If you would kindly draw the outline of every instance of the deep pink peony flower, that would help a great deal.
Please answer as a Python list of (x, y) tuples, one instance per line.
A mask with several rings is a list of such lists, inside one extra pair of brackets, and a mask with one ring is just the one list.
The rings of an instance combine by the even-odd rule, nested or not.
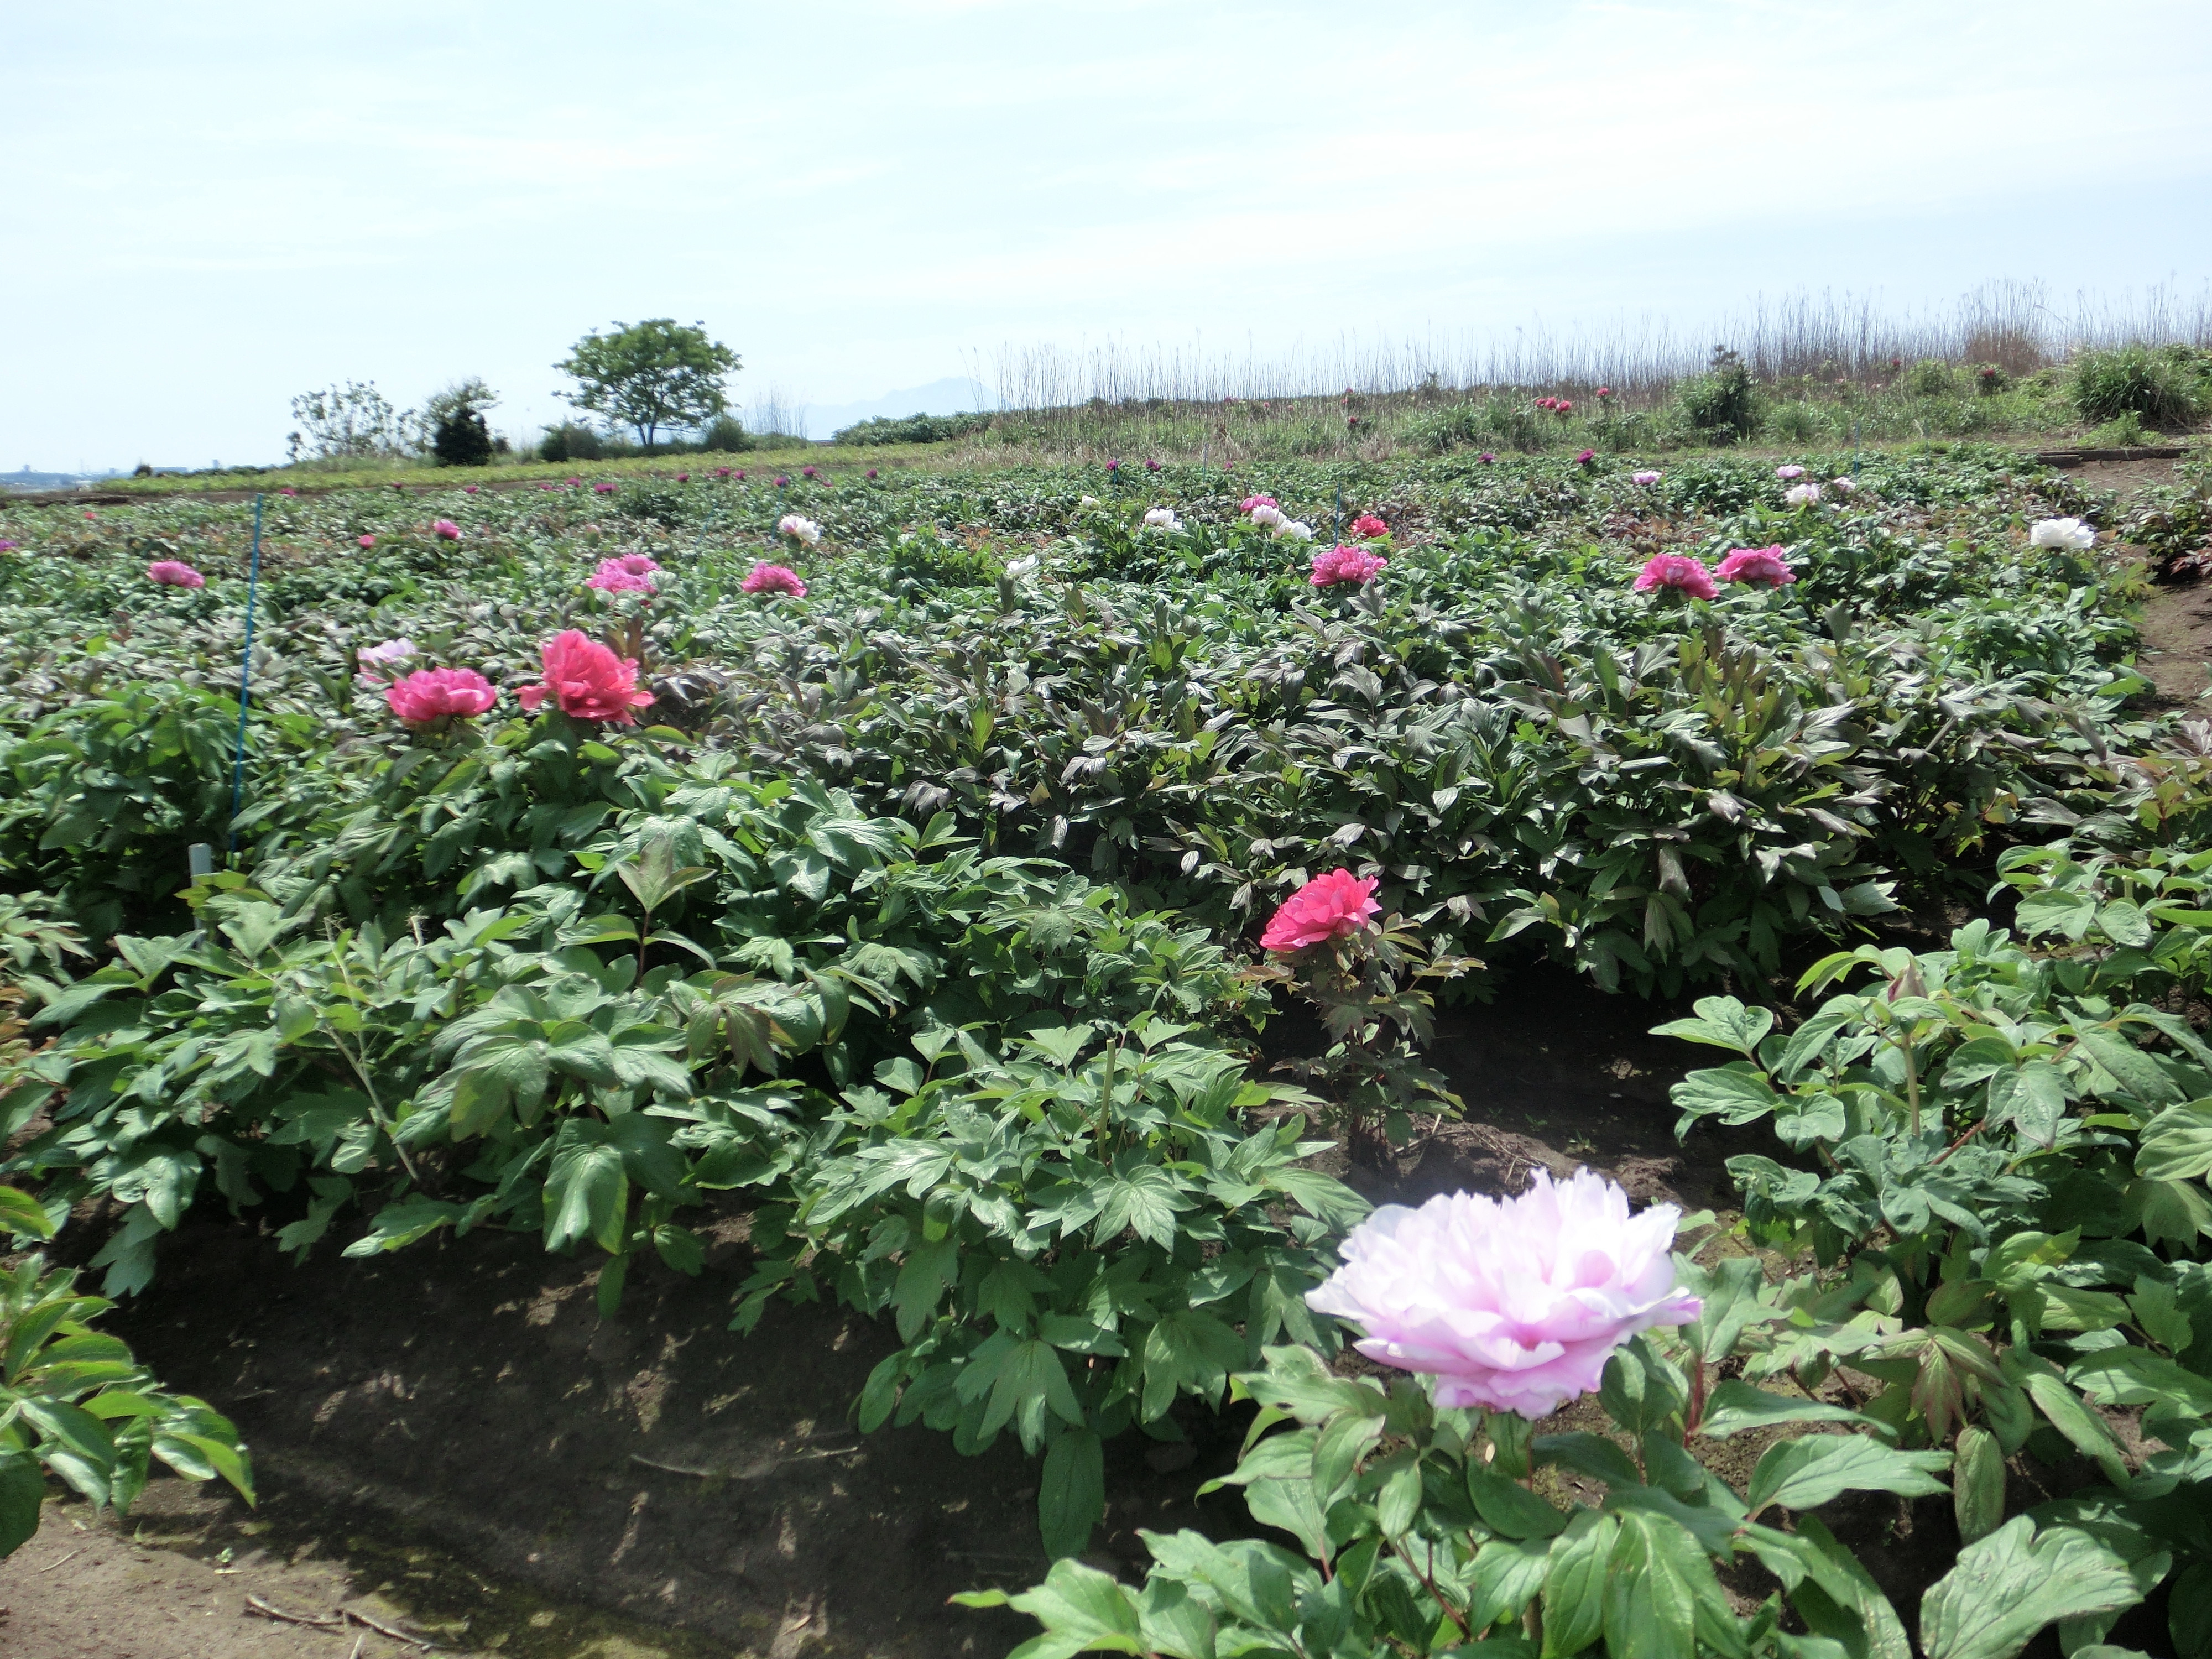
[(1317, 588), (1346, 582), (1364, 585), (1386, 568), (1389, 561), (1358, 547), (1338, 545), (1312, 556), (1309, 582)]
[(617, 486), (613, 482), (602, 481), (594, 483), (592, 487), (594, 494), (609, 495), (616, 492)]
[(732, 475), (737, 481), (744, 481), (747, 476), (745, 471), (738, 468)]
[(1610, 398), (1613, 395), (1612, 389), (1607, 386), (1600, 386), (1596, 390), (1595, 395), (1601, 399)]
[(652, 695), (636, 688), (636, 659), (618, 658), (613, 651), (574, 629), (564, 630), (541, 648), (544, 683), (521, 688), (518, 695), (524, 709), (535, 713), (550, 695), (561, 712), (576, 719), (621, 725), (635, 724), (634, 708), (651, 704)]
[(779, 475), (774, 480), (775, 487), (780, 489), (787, 487), (789, 481), (787, 476)]
[(1717, 591), (1711, 574), (1700, 561), (1693, 556), (1661, 554), (1652, 556), (1633, 583), (1634, 591), (1647, 592), (1660, 588), (1674, 588), (1700, 599), (1716, 599)]
[(806, 583), (788, 568), (761, 561), (740, 583), (741, 590), (750, 593), (787, 593), (796, 597), (805, 597), (808, 590)]
[(1481, 452), (1478, 458), (1480, 462), (1486, 465), (1494, 464), (1496, 459), (1494, 453), (1488, 452)]
[(372, 548), (375, 544), (375, 538), (373, 534), (364, 533), (358, 538), (358, 545), (364, 549)]
[(386, 700), (396, 716), (410, 727), (427, 727), (452, 716), (470, 717), (489, 711), (497, 701), (499, 693), (480, 673), (470, 669), (443, 668), (417, 671), (392, 683), (386, 689)]
[(462, 532), (458, 525), (449, 520), (440, 519), (434, 521), (432, 528), (435, 535), (442, 539), (455, 540), (461, 538)]
[(653, 592), (655, 586), (650, 570), (634, 570), (628, 568), (629, 558), (602, 560), (592, 575), (587, 578), (585, 584), (588, 587), (607, 592)]
[(0, 538), (0, 552), (16, 550), (21, 544), (11, 539)]
[(1595, 450), (1586, 449), (1578, 453), (1575, 458), (1577, 464), (1588, 468), (1595, 461)]
[(1435, 1401), (1439, 1407), (1505, 1409), (1534, 1421), (1599, 1387), (1607, 1358), (1631, 1337), (1653, 1326), (1686, 1324), (1703, 1310), (1699, 1298), (1677, 1288), (1670, 1248), (1680, 1216), (1676, 1206), (1659, 1204), (1632, 1216), (1624, 1189), (1584, 1169), (1560, 1184), (1539, 1170), (1528, 1192), (1503, 1200), (1465, 1193), (1443, 1194), (1416, 1208), (1385, 1205), (1349, 1234), (1340, 1249), (1344, 1265), (1306, 1297), (1313, 1309), (1357, 1322), (1366, 1334), (1354, 1346), (1378, 1362), (1437, 1377)]
[(732, 469), (726, 466), (717, 467), (717, 477), (726, 478), (732, 476)]
[(1290, 952), (1334, 939), (1346, 937), (1362, 929), (1381, 908), (1374, 897), (1378, 878), (1354, 877), (1349, 870), (1340, 868), (1313, 878), (1283, 902), (1266, 926), (1260, 941), (1264, 951)]
[(1714, 574), (1720, 581), (1765, 585), (1775, 589), (1795, 583), (1795, 573), (1784, 557), (1782, 545), (1775, 544), (1763, 549), (1734, 549), (1719, 563)]
[(1109, 459), (1105, 465), (1105, 469), (1109, 473), (1117, 472), (1121, 463), (1116, 459)]
[(1249, 514), (1261, 507), (1277, 507), (1280, 505), (1275, 497), (1262, 494), (1248, 496), (1240, 504), (1240, 512)]
[(479, 492), (480, 486), (472, 483), (463, 486), (464, 493), (473, 495)]
[(816, 466), (810, 464), (802, 466), (801, 473), (802, 477), (810, 480), (815, 478), (817, 475), (817, 470)]
[(289, 486), (280, 487), (278, 492), (281, 495), (289, 496), (296, 496), (298, 493), (297, 489)]
[(878, 469), (871, 468), (866, 471), (865, 477), (869, 480), (873, 481), (878, 477)]
[(1147, 471), (1156, 472), (1161, 470), (1161, 463), (1156, 459), (1147, 459), (1145, 465)]
[(1363, 514), (1355, 519), (1350, 527), (1354, 537), (1362, 540), (1368, 540), (1386, 537), (1389, 532), (1387, 523), (1373, 514)]
[(1555, 412), (1564, 415), (1571, 412), (1575, 405), (1570, 399), (1558, 399), (1554, 404)]
[(687, 472), (679, 472), (676, 477), (676, 482), (682, 483), (689, 483), (691, 476)]
[(163, 560), (150, 563), (146, 571), (148, 578), (158, 584), (196, 589), (204, 586), (204, 576), (188, 564), (177, 561)]

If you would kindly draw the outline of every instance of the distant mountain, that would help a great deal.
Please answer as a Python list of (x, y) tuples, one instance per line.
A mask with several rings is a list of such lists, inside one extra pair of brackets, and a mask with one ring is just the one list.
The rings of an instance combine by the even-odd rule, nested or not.
[(861, 421), (880, 417), (899, 418), (918, 414), (946, 415), (994, 408), (996, 402), (979, 382), (966, 377), (945, 378), (924, 386), (890, 392), (872, 399), (839, 405), (810, 404), (805, 409), (808, 435), (825, 440), (836, 431)]

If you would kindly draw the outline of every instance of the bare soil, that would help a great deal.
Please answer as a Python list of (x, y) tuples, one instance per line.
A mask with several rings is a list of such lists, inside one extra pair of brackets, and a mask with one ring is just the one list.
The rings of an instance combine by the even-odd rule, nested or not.
[[(343, 1603), (448, 1645), (516, 1655), (983, 1656), (1005, 1652), (1034, 1627), (1015, 1616), (947, 1607), (956, 1590), (1034, 1583), (1046, 1568), (1034, 1523), (1036, 1470), (1011, 1439), (972, 1459), (925, 1426), (858, 1436), (848, 1414), (871, 1366), (896, 1344), (890, 1332), (834, 1307), (776, 1305), (750, 1337), (726, 1331), (733, 1288), (750, 1268), (742, 1212), (725, 1216), (706, 1273), (695, 1280), (657, 1270), (634, 1279), (617, 1320), (597, 1318), (592, 1261), (545, 1255), (534, 1236), (479, 1235), (363, 1262), (326, 1250), (295, 1268), (259, 1232), (205, 1207), (167, 1250), (157, 1284), (109, 1321), (173, 1386), (204, 1395), (237, 1419), (255, 1457), (264, 1500), (256, 1512), (222, 1491), (160, 1480), (123, 1524), (57, 1498), (37, 1540), (0, 1565), (0, 1649), (11, 1659), (232, 1658), (400, 1650), (365, 1627), (280, 1626), (246, 1608), (248, 1593), (284, 1610), (327, 1618)], [(1604, 1168), (1643, 1199), (1676, 1198), (1692, 1208), (1725, 1200), (1724, 1141), (1700, 1134), (1677, 1148), (1665, 1091), (1698, 1053), (1644, 1033), (1672, 1009), (1595, 992), (1554, 969), (1512, 975), (1492, 1004), (1447, 1011), (1431, 1054), (1468, 1103), (1466, 1121), (1423, 1127), (1395, 1171), (1346, 1171), (1376, 1201), (1414, 1201), (1450, 1188), (1518, 1191), (1534, 1169)], [(1200, 1482), (1232, 1467), (1244, 1419), (1188, 1411), (1182, 1444), (1129, 1437), (1109, 1450), (1109, 1520), (1095, 1537), (1093, 1560), (1137, 1577), (1146, 1557), (1137, 1528), (1231, 1534), (1249, 1524), (1234, 1492), (1196, 1497)]]

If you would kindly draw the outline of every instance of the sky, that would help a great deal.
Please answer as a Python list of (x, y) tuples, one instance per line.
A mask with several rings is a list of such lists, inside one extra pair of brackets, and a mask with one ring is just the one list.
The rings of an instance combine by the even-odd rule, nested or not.
[(502, 393), (492, 425), (521, 435), (562, 415), (556, 363), (584, 331), (651, 315), (702, 321), (743, 356), (732, 396), (842, 406), (971, 374), (989, 385), (1010, 349), (1205, 341), (1286, 358), (1340, 337), (1473, 336), (1656, 316), (1687, 331), (1764, 295), (1850, 289), (1899, 308), (1940, 305), (1992, 278), (2122, 294), (2165, 282), (2197, 291), (2212, 270), (2212, 8), (2200, 0), (1912, 0), (1268, 4), (671, 0), (642, 10), (553, 0), (390, 0), (356, 9), (238, 0), (116, 0), (99, 7), (9, 6), (0, 34), (6, 246), (0, 252), (0, 469), (276, 461), (295, 394), (346, 379), (371, 380), (402, 406), (468, 374)]

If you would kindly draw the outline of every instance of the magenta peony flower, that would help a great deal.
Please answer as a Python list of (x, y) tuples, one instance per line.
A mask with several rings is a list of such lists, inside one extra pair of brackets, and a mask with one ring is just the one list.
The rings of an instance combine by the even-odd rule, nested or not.
[(757, 563), (740, 584), (742, 590), (750, 593), (787, 593), (796, 597), (805, 597), (808, 590), (806, 583), (788, 568), (763, 562)]
[(1110, 473), (1117, 472), (1120, 465), (1118, 459), (1109, 459), (1105, 465), (1105, 470)]
[(0, 552), (16, 550), (21, 544), (11, 539), (0, 538)]
[(1785, 482), (1803, 477), (1806, 470), (1803, 466), (1792, 464), (1787, 464), (1776, 467), (1774, 476), (1778, 479)]
[(786, 488), (789, 481), (787, 476), (779, 475), (774, 480), (775, 487), (780, 489)]
[(592, 488), (594, 494), (609, 495), (616, 492), (617, 486), (614, 483), (607, 481), (599, 481), (593, 483)]
[(817, 475), (817, 469), (812, 465), (809, 464), (802, 466), (802, 477), (810, 480), (815, 478)]
[(1694, 598), (1709, 600), (1717, 597), (1717, 590), (1710, 574), (1701, 562), (1693, 556), (1661, 554), (1652, 556), (1633, 583), (1634, 591), (1647, 592), (1663, 587), (1679, 590)]
[(676, 477), (675, 481), (680, 483), (689, 483), (691, 476), (687, 472), (679, 472)]
[(541, 491), (552, 491), (556, 489), (556, 485), (550, 482), (540, 482), (538, 486)]
[(1280, 905), (1262, 932), (1261, 946), (1268, 951), (1291, 952), (1360, 931), (1381, 908), (1374, 897), (1378, 878), (1354, 877), (1349, 870), (1340, 868), (1310, 879)]
[(364, 533), (357, 538), (359, 546), (365, 549), (373, 548), (375, 544), (375, 538), (373, 534)]
[(726, 478), (732, 476), (732, 468), (726, 466), (717, 467), (716, 473), (718, 477)]
[(461, 538), (462, 531), (453, 520), (440, 519), (434, 521), (432, 528), (435, 535), (442, 539), (455, 540)]
[(164, 560), (152, 562), (145, 571), (148, 578), (158, 584), (195, 589), (204, 587), (204, 575), (188, 564), (176, 561)]
[(650, 571), (632, 570), (627, 568), (628, 560), (611, 558), (601, 562), (592, 575), (585, 580), (587, 587), (607, 592), (653, 592), (655, 586)]
[(635, 724), (634, 708), (650, 705), (653, 697), (636, 686), (636, 659), (623, 658), (575, 629), (563, 631), (540, 648), (544, 683), (521, 688), (518, 695), (524, 709), (535, 713), (550, 696), (562, 713), (580, 720), (627, 725)]
[(1591, 465), (1595, 459), (1595, 450), (1586, 448), (1575, 457), (1577, 463), (1587, 468)]
[(472, 483), (463, 486), (464, 493), (473, 495), (479, 492), (480, 486)]
[(1483, 452), (1479, 454), (1478, 459), (1481, 463), (1486, 465), (1494, 464), (1496, 459), (1494, 453), (1488, 452)]
[(1389, 561), (1356, 546), (1338, 545), (1312, 556), (1309, 582), (1317, 588), (1346, 582), (1364, 585), (1386, 568)]
[[(745, 471), (742, 469), (735, 470), (732, 475), (737, 481), (744, 481), (747, 476)], [(729, 470), (725, 469), (726, 473)]]
[(1351, 530), (1355, 538), (1363, 540), (1370, 540), (1388, 536), (1389, 532), (1387, 523), (1371, 513), (1360, 514), (1352, 522)]
[(297, 496), (298, 491), (295, 488), (289, 486), (283, 486), (279, 489), (278, 493), (282, 495), (288, 496)]
[(430, 727), (452, 716), (470, 717), (489, 711), (497, 701), (498, 692), (481, 674), (473, 670), (446, 668), (418, 671), (391, 683), (385, 693), (388, 705), (402, 723), (415, 728)]
[(878, 477), (878, 469), (871, 468), (866, 471), (865, 477), (869, 480), (873, 481)]
[(1161, 463), (1156, 459), (1147, 459), (1145, 465), (1147, 471), (1156, 472), (1161, 470)]
[(1720, 562), (1714, 573), (1719, 581), (1765, 585), (1775, 589), (1795, 583), (1794, 571), (1784, 557), (1782, 545), (1777, 544), (1762, 549), (1734, 549)]
[(1632, 1217), (1622, 1188), (1583, 1169), (1561, 1184), (1540, 1169), (1527, 1193), (1502, 1200), (1466, 1193), (1443, 1194), (1416, 1208), (1383, 1206), (1347, 1236), (1340, 1248), (1344, 1265), (1306, 1297), (1314, 1310), (1354, 1322), (1366, 1333), (1354, 1346), (1377, 1362), (1436, 1376), (1435, 1401), (1441, 1407), (1491, 1407), (1537, 1420), (1600, 1385), (1607, 1359), (1627, 1340), (1651, 1326), (1686, 1324), (1703, 1311), (1700, 1299), (1677, 1288), (1670, 1247), (1680, 1215), (1674, 1205), (1656, 1205)]

